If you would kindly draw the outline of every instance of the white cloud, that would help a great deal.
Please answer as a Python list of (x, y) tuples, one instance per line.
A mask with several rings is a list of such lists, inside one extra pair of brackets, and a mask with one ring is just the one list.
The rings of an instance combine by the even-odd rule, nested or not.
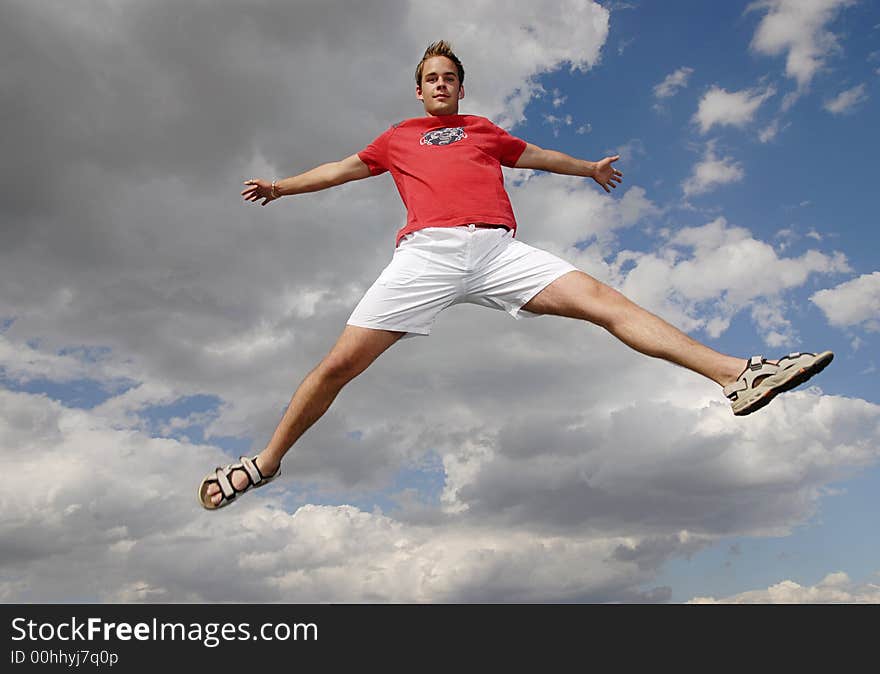
[(572, 114), (567, 114), (563, 116), (559, 116), (545, 113), (543, 116), (545, 124), (549, 124), (551, 126), (554, 137), (558, 137), (560, 129), (564, 126), (571, 126), (573, 122)]
[(796, 343), (797, 334), (791, 323), (784, 315), (785, 306), (777, 297), (769, 301), (757, 301), (753, 304), (751, 313), (752, 319), (759, 331), (764, 337), (765, 344), (770, 347), (777, 348)]
[(107, 353), (83, 349), (52, 353), (38, 347), (37, 345), (17, 342), (0, 331), (0, 367), (7, 378), (20, 384), (38, 380), (50, 379), (56, 382), (70, 382), (75, 380), (88, 378), (97, 380), (108, 386), (123, 382), (132, 372)]
[(848, 604), (865, 603), (880, 603), (880, 585), (869, 583), (859, 585), (853, 582), (846, 573), (837, 572), (829, 574), (814, 586), (803, 586), (791, 580), (784, 580), (764, 590), (750, 591), (722, 599), (711, 597), (697, 597), (687, 602), (698, 604), (789, 604), (844, 603)]
[(546, 174), (536, 174), (526, 177), (520, 176), (520, 181), (509, 188), (511, 200), (516, 211), (518, 222), (529, 223), (519, 236), (534, 245), (562, 254), (571, 249), (575, 243), (597, 237), (603, 241), (609, 240), (614, 231), (631, 226), (658, 213), (659, 209), (648, 197), (643, 187), (618, 188), (615, 192), (622, 192), (620, 199), (611, 199), (590, 180)]
[(841, 8), (854, 4), (854, 0), (760, 0), (749, 5), (746, 11), (767, 10), (757, 28), (750, 45), (753, 50), (759, 53), (773, 56), (786, 53), (786, 75), (796, 80), (799, 90), (806, 88), (827, 59), (838, 47), (838, 37), (827, 29)]
[[(399, 405), (402, 423), (416, 431), (409, 439), (438, 449), (447, 472), (444, 514), (418, 508), (385, 514), (348, 505), (291, 504), (297, 493), (297, 464), (294, 456), (277, 482), (218, 513), (206, 513), (195, 503), (195, 477), (226, 458), (217, 449), (115, 428), (93, 412), (65, 408), (40, 396), (0, 391), (0, 454), (18, 476), (0, 493), (0, 541), (4, 554), (3, 601), (59, 601), (88, 598), (100, 601), (664, 601), (670, 591), (641, 591), (668, 557), (688, 555), (726, 535), (783, 535), (814, 512), (823, 484), (839, 479), (842, 472), (877, 461), (878, 405), (798, 391), (776, 401), (772, 411), (745, 424), (731, 416), (714, 387), (675, 367), (633, 356), (598, 339), (583, 354), (583, 367), (607, 385), (575, 389), (581, 368), (572, 368), (571, 357), (586, 334), (584, 326), (528, 321), (525, 331), (505, 333), (481, 350), (475, 340), (463, 354), (460, 343), (436, 342), (413, 356), (398, 354), (411, 378), (425, 376), (415, 365), (427, 356), (459, 354), (456, 386), (422, 390), (436, 404), (430, 418)], [(467, 377), (501, 376), (515, 363), (529, 385), (531, 404), (516, 410), (519, 384), (456, 408), (454, 400), (470, 387)], [(560, 348), (552, 353), (528, 346), (552, 333)], [(348, 408), (371, 404), (357, 389), (348, 392)], [(480, 369), (492, 353), (500, 362)], [(503, 315), (481, 312), (478, 321)], [(455, 322), (472, 323), (472, 316), (460, 316)], [(655, 429), (647, 443), (643, 428)]]
[[(474, 4), (463, 1), (439, 5), (432, 3), (413, 2), (406, 13), (408, 26), (405, 42), (415, 45), (427, 44), (434, 40), (440, 24), (445, 35), (456, 36), (452, 41), (461, 57), (466, 54), (471, 65), (466, 76), (467, 109), (491, 118), (504, 127), (522, 121), (525, 105), (541, 90), (535, 78), (540, 73), (555, 69), (564, 63), (574, 70), (587, 71), (598, 61), (609, 32), (609, 11), (596, 3), (579, 0), (565, 0), (561, 3), (527, 3), (500, 13), (492, 4)], [(571, 31), (571, 25), (578, 25), (577, 35)], [(507, 44), (517, 44), (517, 49), (507, 49)], [(397, 56), (403, 60), (404, 51)]]
[(691, 175), (681, 184), (685, 198), (706, 193), (719, 186), (741, 181), (745, 176), (745, 172), (740, 163), (735, 161), (732, 157), (727, 156), (719, 158), (714, 151), (715, 143), (709, 142), (703, 157), (694, 167)]
[(647, 153), (644, 142), (638, 138), (632, 138), (612, 150), (608, 150), (609, 155), (618, 154), (621, 156), (620, 162), (624, 162), (628, 163), (639, 157), (645, 157)]
[(810, 299), (824, 312), (830, 324), (839, 327), (862, 325), (868, 330), (880, 331), (880, 270), (869, 274), (865, 274), (832, 288), (820, 290), (812, 295)]
[(853, 112), (856, 107), (867, 100), (866, 88), (864, 84), (861, 84), (844, 91), (832, 99), (826, 100), (823, 105), (824, 109), (833, 114), (844, 114)]
[(758, 138), (761, 143), (767, 143), (775, 139), (779, 132), (788, 128), (792, 124), (790, 123), (781, 124), (781, 119), (778, 118), (773, 120), (770, 124), (762, 129), (759, 133)]
[(733, 317), (740, 311), (750, 310), (756, 325), (770, 346), (781, 346), (783, 342), (790, 344), (795, 335), (783, 312), (782, 293), (803, 285), (811, 275), (845, 272), (849, 270), (845, 257), (838, 253), (828, 255), (811, 249), (799, 257), (781, 257), (774, 246), (755, 238), (744, 228), (730, 226), (722, 216), (705, 225), (680, 229), (665, 246), (654, 253), (620, 253), (615, 265), (635, 264), (621, 282), (621, 290), (628, 296), (689, 330), (703, 329), (714, 338), (725, 332)]
[(688, 67), (683, 67), (666, 76), (662, 82), (654, 86), (653, 91), (655, 98), (662, 99), (671, 97), (678, 93), (679, 90), (686, 87), (689, 79), (695, 69)]
[(714, 125), (742, 127), (750, 123), (761, 104), (776, 93), (772, 85), (762, 89), (754, 89), (731, 92), (717, 86), (712, 86), (703, 96), (698, 105), (698, 109), (694, 116), (694, 120), (699, 124), (701, 133), (706, 134)]

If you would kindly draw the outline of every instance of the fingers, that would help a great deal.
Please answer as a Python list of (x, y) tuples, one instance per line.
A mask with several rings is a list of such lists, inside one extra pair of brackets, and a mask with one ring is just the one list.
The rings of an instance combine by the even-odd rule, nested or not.
[(610, 165), (620, 159), (620, 155), (608, 156), (600, 162), (600, 169), (599, 173), (601, 177), (597, 177), (597, 181), (607, 193), (611, 193), (611, 189), (616, 189), (617, 185), (622, 182), (623, 177), (623, 173)]
[(596, 179), (596, 182), (608, 193), (612, 192), (609, 188), (616, 189), (617, 185), (622, 182), (622, 175), (619, 171), (615, 171), (613, 175), (610, 176), (606, 179)]
[(241, 196), (247, 201), (256, 202), (262, 199), (266, 199), (262, 205), (267, 205), (265, 204), (272, 200), (266, 194), (261, 194), (262, 188), (259, 180), (255, 179), (244, 181), (243, 184), (251, 186), (241, 192)]
[[(610, 176), (608, 177), (607, 184), (616, 189), (617, 185), (621, 183), (623, 178), (623, 174), (620, 171), (614, 170)], [(605, 186), (605, 184), (602, 185)]]

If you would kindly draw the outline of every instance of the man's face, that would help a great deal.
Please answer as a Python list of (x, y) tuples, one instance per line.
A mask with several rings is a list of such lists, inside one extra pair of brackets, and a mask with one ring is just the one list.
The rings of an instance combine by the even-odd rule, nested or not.
[(464, 97), (464, 91), (463, 86), (459, 80), (457, 68), (449, 58), (442, 56), (434, 56), (425, 61), (423, 65), (421, 86), (416, 86), (416, 97), (423, 102), (426, 114), (432, 116), (458, 114), (458, 101)]

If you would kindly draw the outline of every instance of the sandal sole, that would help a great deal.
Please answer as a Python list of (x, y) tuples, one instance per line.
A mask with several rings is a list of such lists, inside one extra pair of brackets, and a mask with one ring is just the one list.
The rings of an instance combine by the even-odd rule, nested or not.
[(771, 402), (778, 394), (786, 392), (802, 384), (826, 368), (832, 362), (834, 355), (831, 351), (820, 354), (810, 366), (801, 368), (787, 380), (765, 391), (757, 398), (753, 399), (749, 405), (739, 410), (734, 411), (734, 416), (745, 416), (761, 409)]

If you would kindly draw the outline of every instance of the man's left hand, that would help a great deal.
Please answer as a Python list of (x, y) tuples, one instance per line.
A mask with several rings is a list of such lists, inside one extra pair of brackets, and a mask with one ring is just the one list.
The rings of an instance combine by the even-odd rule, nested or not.
[(601, 160), (596, 163), (594, 172), (592, 177), (606, 192), (610, 193), (609, 186), (616, 189), (617, 183), (621, 183), (623, 174), (611, 165), (620, 158), (620, 154), (615, 156), (607, 157)]

